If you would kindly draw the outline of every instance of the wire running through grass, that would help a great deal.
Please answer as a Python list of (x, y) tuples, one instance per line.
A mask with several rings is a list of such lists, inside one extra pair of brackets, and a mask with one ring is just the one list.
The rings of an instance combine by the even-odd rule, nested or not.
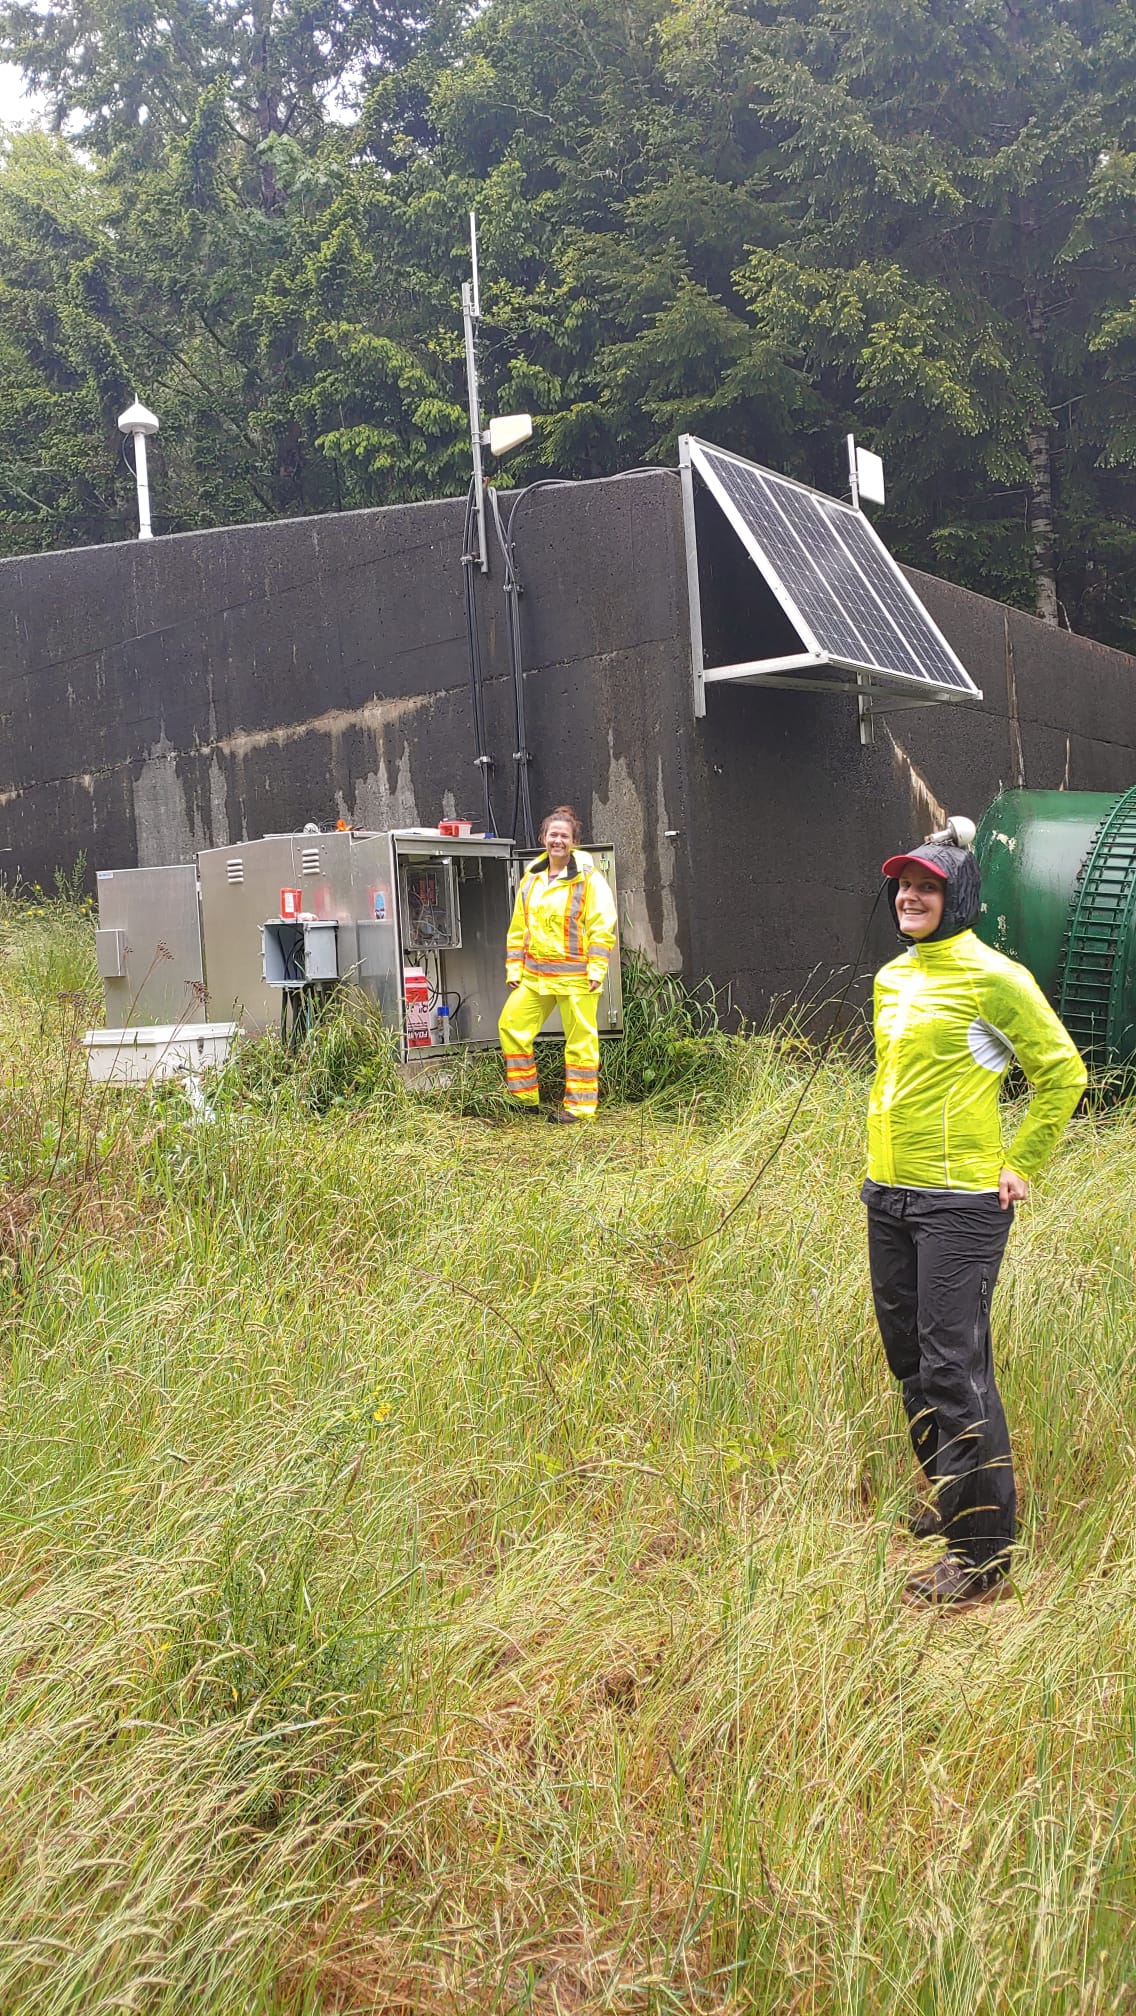
[(668, 1249), (673, 1253), (689, 1252), (719, 1236), (726, 1225), (750, 1198), (782, 1150), (792, 1131), (795, 1121), (814, 1082), (827, 1057), (853, 986), (860, 975), (868, 941), (879, 903), (888, 882), (882, 881), (878, 888), (869, 913), (862, 938), (843, 991), (838, 1001), (814, 1062), (783, 1129), (777, 1140), (746, 1187), (711, 1230), (694, 1239), (673, 1245)]
[[(530, 1345), (518, 1327), (488, 1298), (451, 1279), (446, 1279), (445, 1284), (455, 1292), (469, 1299), (494, 1315), (504, 1328), (508, 1329), (527, 1353)], [(559, 1396), (555, 1384), (542, 1359), (538, 1356), (536, 1360), (537, 1368), (549, 1389), (552, 1398), (559, 1404)]]

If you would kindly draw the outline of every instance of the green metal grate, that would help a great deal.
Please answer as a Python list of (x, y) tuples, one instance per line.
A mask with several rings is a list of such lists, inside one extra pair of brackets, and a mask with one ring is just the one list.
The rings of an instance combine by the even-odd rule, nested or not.
[(1113, 1062), (1120, 1047), (1120, 1007), (1128, 938), (1136, 923), (1136, 786), (1119, 799), (1101, 823), (1093, 839), (1071, 901), (1063, 948), (1060, 1015), (1082, 1054), (1100, 1063)]

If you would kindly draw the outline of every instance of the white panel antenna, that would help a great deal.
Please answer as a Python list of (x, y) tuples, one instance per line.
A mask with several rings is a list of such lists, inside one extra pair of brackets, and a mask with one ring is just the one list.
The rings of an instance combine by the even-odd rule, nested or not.
[(853, 505), (858, 509), (864, 499), (882, 506), (886, 502), (883, 463), (881, 457), (872, 451), (857, 446), (854, 436), (848, 435), (847, 440), (850, 482)]

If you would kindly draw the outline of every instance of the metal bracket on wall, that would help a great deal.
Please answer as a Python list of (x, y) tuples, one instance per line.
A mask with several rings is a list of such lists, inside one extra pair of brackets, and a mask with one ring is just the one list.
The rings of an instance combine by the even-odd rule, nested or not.
[(865, 747), (873, 746), (875, 742), (875, 722), (871, 687), (863, 675), (857, 674), (857, 702), (859, 721), (859, 733), (861, 745)]
[(705, 658), (701, 613), (693, 475), (690, 450), (690, 437), (683, 435), (679, 441), (679, 468), (687, 580), (691, 659), (692, 705), (695, 719), (704, 718), (706, 711), (704, 672)]

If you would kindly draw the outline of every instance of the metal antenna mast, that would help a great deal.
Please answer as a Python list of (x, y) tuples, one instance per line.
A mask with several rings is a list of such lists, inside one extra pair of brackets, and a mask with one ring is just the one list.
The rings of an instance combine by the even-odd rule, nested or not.
[(488, 573), (485, 490), (482, 455), (482, 435), (476, 353), (476, 324), (480, 318), (480, 305), (476, 213), (470, 211), (472, 279), (462, 285), (462, 304), (472, 457), (475, 494), (477, 544), (475, 557), (482, 573)]

